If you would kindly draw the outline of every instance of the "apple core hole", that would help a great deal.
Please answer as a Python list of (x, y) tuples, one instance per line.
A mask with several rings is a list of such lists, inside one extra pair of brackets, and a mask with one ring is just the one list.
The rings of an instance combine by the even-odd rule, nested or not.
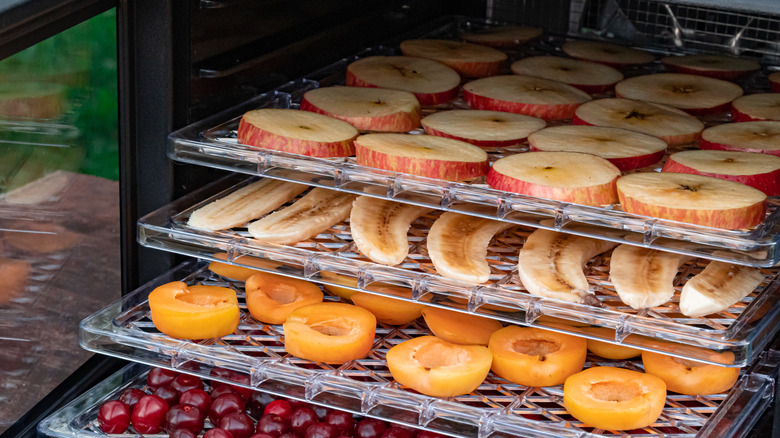
[(639, 385), (635, 382), (623, 381), (605, 381), (592, 384), (589, 390), (590, 395), (594, 398), (602, 401), (621, 402), (633, 399), (641, 395), (642, 391)]
[(462, 356), (463, 351), (455, 347), (444, 344), (440, 342), (432, 342), (419, 347), (414, 354), (414, 358), (420, 365), (428, 370), (441, 367), (449, 366), (453, 366), (463, 362)]
[(281, 283), (279, 283), (274, 285), (265, 292), (268, 297), (280, 304), (289, 304), (295, 301), (297, 297), (297, 289), (293, 286)]
[(512, 348), (515, 352), (532, 356), (538, 356), (543, 357), (547, 355), (558, 351), (561, 347), (557, 343), (539, 339), (529, 339), (527, 340), (518, 340), (513, 343)]
[(338, 321), (330, 320), (328, 321), (324, 321), (309, 325), (311, 329), (323, 334), (327, 336), (344, 336), (350, 333), (350, 329), (345, 323)]

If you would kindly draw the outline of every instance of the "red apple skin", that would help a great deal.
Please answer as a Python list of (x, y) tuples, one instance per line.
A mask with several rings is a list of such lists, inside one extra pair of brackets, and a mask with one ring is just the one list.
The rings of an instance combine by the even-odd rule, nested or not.
[[(454, 99), (458, 95), (459, 87), (454, 88), (446, 91), (435, 93), (426, 93), (412, 92), (418, 100), (422, 106), (432, 106), (446, 103)], [(347, 69), (346, 84), (348, 86), (370, 88), (379, 88), (379, 87), (363, 80), (354, 75), (354, 73)]]
[(757, 189), (763, 192), (768, 196), (776, 196), (780, 195), (780, 169), (770, 172), (762, 174), (746, 175), (730, 175), (704, 172), (677, 162), (670, 156), (663, 167), (662, 172), (682, 173), (693, 174), (717, 178), (744, 184)]
[(473, 78), (480, 78), (494, 76), (500, 73), (502, 65), (505, 63), (505, 59), (501, 61), (489, 62), (447, 62), (446, 65), (461, 74), (462, 77)]
[(571, 119), (581, 103), (563, 104), (551, 104), (553, 105), (523, 103), (503, 101), (483, 96), (479, 96), (464, 89), (464, 96), (467, 103), (472, 109), (500, 111), (526, 115), (540, 118), (546, 121), (553, 120)]
[(304, 95), (300, 105), (301, 110), (322, 114), (330, 117), (342, 120), (352, 125), (359, 130), (369, 131), (367, 130), (390, 132), (407, 132), (419, 128), (422, 114), (419, 109), (413, 113), (405, 112), (398, 112), (380, 117), (348, 117), (336, 115), (323, 110), (315, 106), (309, 102)]
[(426, 126), (425, 130), (428, 135), (454, 139), (469, 143), (476, 146), (484, 148), (496, 148), (512, 146), (524, 142), (526, 138), (507, 140), (475, 140), (456, 136), (442, 132)]
[[(694, 116), (700, 116), (714, 114), (723, 113), (731, 109), (731, 102), (723, 104), (714, 107), (706, 108), (676, 108), (687, 113)], [(616, 97), (622, 98), (631, 99), (620, 94), (616, 92)]]
[[(693, 143), (699, 141), (701, 138), (701, 132), (698, 132), (687, 135), (667, 136), (657, 137), (667, 142), (666, 143), (671, 146), (673, 145)], [(595, 126), (585, 121), (580, 118), (575, 114), (572, 120), (572, 125), (578, 125)]]
[(727, 144), (711, 142), (703, 138), (702, 138), (699, 145), (700, 149), (715, 150), (737, 151), (746, 152), (750, 152), (767, 154), (771, 155), (780, 156), (780, 150), (768, 150), (749, 148), (743, 148), (736, 146)]
[(263, 130), (256, 126), (242, 120), (240, 122), (237, 135), (239, 143), (263, 149), (267, 149), (315, 157), (344, 157), (356, 154), (353, 142), (354, 138), (338, 142), (319, 142), (315, 141), (290, 138), (282, 136)]
[[(666, 153), (665, 149), (654, 153), (631, 157), (611, 158), (604, 158), (617, 167), (622, 173), (630, 170), (639, 169), (652, 165), (660, 161)], [(540, 151), (540, 150), (529, 144), (530, 151)], [(580, 123), (580, 125), (588, 125), (584, 123)]]
[(734, 82), (748, 77), (756, 72), (756, 70), (736, 71), (714, 71), (700, 70), (683, 66), (669, 64), (665, 64), (666, 68), (675, 73), (689, 74), (708, 77), (716, 79), (720, 79)]
[(483, 162), (459, 162), (396, 156), (386, 154), (364, 147), (356, 142), (356, 161), (359, 165), (443, 180), (452, 181), (461, 181), (476, 178), (484, 175), (488, 172), (489, 164), (487, 160)]
[(606, 93), (613, 89), (617, 82), (614, 82), (610, 84), (598, 85), (593, 85), (571, 84), (567, 84), (573, 87), (577, 88), (589, 94), (597, 94)]
[(737, 122), (765, 121), (769, 120), (771, 119), (753, 117), (747, 114), (740, 111), (732, 104), (731, 111), (732, 121)]
[(491, 167), (487, 177), (487, 184), (494, 189), (522, 194), (542, 198), (585, 205), (598, 206), (613, 204), (618, 201), (616, 186), (617, 176), (611, 181), (605, 184), (579, 188), (556, 188), (527, 182), (495, 171)]
[(771, 91), (776, 93), (780, 93), (780, 82), (770, 81), (770, 86)]

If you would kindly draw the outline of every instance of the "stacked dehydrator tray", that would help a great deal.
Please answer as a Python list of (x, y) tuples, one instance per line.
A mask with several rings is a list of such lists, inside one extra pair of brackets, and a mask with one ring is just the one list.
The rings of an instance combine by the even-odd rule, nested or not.
[[(352, 159), (320, 159), (242, 146), (235, 139), (240, 115), (255, 108), (296, 108), (305, 90), (344, 83), (346, 65), (365, 56), (399, 54), (396, 42), (371, 48), (169, 135), (169, 155), (173, 160), (236, 172), (143, 217), (138, 224), (138, 241), (145, 246), (194, 258), (81, 322), (81, 345), (90, 351), (209, 378), (210, 371), (217, 366), (245, 374), (254, 389), (453, 436), (595, 437), (600, 436), (745, 436), (772, 400), (779, 353), (770, 347), (780, 324), (776, 263), (780, 262), (778, 209), (772, 205), (763, 224), (750, 231), (727, 231), (626, 214), (619, 209), (580, 206), (497, 191), (480, 181), (468, 183), (449, 182), (363, 167)], [(399, 327), (379, 325), (373, 349), (366, 358), (339, 365), (315, 363), (288, 355), (284, 350), (282, 327), (258, 323), (245, 311), (243, 283), (218, 276), (208, 269), (208, 261), (226, 261), (216, 256), (224, 252), (227, 262), (273, 273), (497, 319), (504, 323), (537, 327), (709, 363), (718, 363), (713, 352), (732, 352), (734, 361), (726, 366), (741, 368), (740, 378), (730, 392), (707, 396), (686, 396), (669, 392), (662, 415), (653, 426), (625, 432), (591, 429), (568, 414), (563, 406), (563, 387), (526, 388), (490, 374), (474, 393), (441, 399), (416, 393), (393, 381), (384, 359), (388, 349), (407, 339), (430, 333), (421, 319)], [(621, 303), (608, 279), (609, 253), (593, 258), (585, 270), (599, 305), (574, 304), (527, 294), (516, 276), (517, 252), (530, 232), (539, 227), (695, 256), (679, 272), (675, 285), (679, 287), (714, 259), (759, 267), (765, 278), (755, 292), (723, 312), (705, 317), (687, 317), (680, 314), (676, 298), (665, 305), (637, 311)], [(352, 241), (348, 220), (311, 239), (291, 245), (262, 244), (252, 239), (244, 227), (212, 233), (187, 226), (189, 215), (200, 206), (240, 188), (261, 176), (436, 208), (435, 212), (416, 220), (409, 232), (411, 250), (401, 266), (377, 265), (359, 252)], [(157, 331), (151, 321), (147, 296), (157, 286), (175, 280), (234, 288), (243, 312), (238, 330), (233, 335), (196, 342), (173, 339)], [(443, 210), (507, 221), (517, 225), (495, 237), (488, 250), (492, 276), (486, 284), (475, 285), (438, 276), (427, 254), (425, 240), (430, 225)], [(145, 366), (132, 365), (40, 424), (40, 433), (60, 437), (101, 436), (95, 417), (100, 404), (129, 386), (143, 386)], [(458, 39), (462, 32), (496, 24), (459, 17), (446, 17), (409, 35), (414, 37)], [(541, 54), (558, 54), (566, 36), (546, 35), (509, 53), (510, 60)], [(642, 371), (641, 359), (607, 360), (589, 354), (585, 367), (614, 366)], [(772, 65), (762, 65), (762, 71), (741, 85), (749, 92), (765, 91)], [(612, 329), (605, 339), (583, 332), (567, 322)], [(492, 151), (491, 159), (528, 150), (525, 145)], [(426, 113), (466, 106), (461, 96), (446, 106), (425, 109)], [(635, 75), (662, 71), (657, 63), (626, 72)], [(728, 121), (727, 113), (705, 118), (707, 125)], [(409, 289), (410, 295), (393, 295), (389, 284)], [(643, 47), (659, 56), (674, 52), (653, 47)], [(251, 256), (256, 261), (247, 263), (240, 256)]]

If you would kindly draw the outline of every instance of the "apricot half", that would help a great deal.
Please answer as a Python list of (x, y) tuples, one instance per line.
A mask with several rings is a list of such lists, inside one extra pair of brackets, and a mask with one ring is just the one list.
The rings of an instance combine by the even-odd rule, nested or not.
[(492, 333), (488, 346), (493, 355), (492, 369), (494, 373), (512, 382), (532, 387), (560, 385), (571, 375), (582, 370), (587, 353), (586, 342), (584, 338), (529, 327), (509, 326)]
[(486, 347), (478, 345), (461, 345), (448, 342), (433, 336), (422, 336), (402, 342), (388, 350), (386, 360), (389, 370), (396, 381), (423, 394), (438, 397), (448, 397), (467, 394), (477, 389), (489, 373), (492, 359), (492, 355)]
[[(251, 268), (213, 261), (209, 265), (209, 270), (223, 277), (234, 280), (241, 281), (245, 281), (250, 277), (260, 271)], [(283, 264), (274, 261), (261, 259), (244, 255), (235, 259), (234, 262), (253, 266), (264, 269), (275, 269)], [(227, 260), (227, 253), (215, 253), (213, 257), (223, 260)]]
[(199, 285), (188, 286), (182, 282), (171, 282), (156, 288), (149, 295), (148, 300), (153, 323), (160, 332), (177, 339), (206, 339), (224, 336), (233, 333), (238, 326), (240, 314), (236, 293), (231, 289), (222, 287)]
[(360, 307), (344, 303), (324, 302), (300, 307), (292, 312), (283, 324), (285, 348), (288, 353), (301, 358), (319, 362), (342, 363), (368, 356), (374, 341), (376, 325), (376, 319), (372, 313)]
[[(621, 360), (635, 357), (641, 355), (641, 350), (623, 345), (618, 345), (591, 339), (587, 339), (587, 349), (594, 354), (607, 359)], [(614, 339), (615, 335), (615, 330), (603, 327), (580, 327), (586, 333), (598, 336), (604, 338), (610, 338)]]
[[(331, 272), (323, 271), (319, 273), (323, 279), (332, 282), (341, 284), (355, 288), (357, 288), (357, 278), (349, 277)], [(360, 291), (344, 287), (336, 286), (327, 284), (323, 284), (324, 289), (333, 295), (348, 300), (350, 300), (352, 296), (358, 293)]]
[(430, 330), (439, 338), (452, 343), (470, 345), (488, 345), (491, 335), (503, 327), (499, 321), (474, 315), (433, 307), (427, 307), (421, 311), (423, 316)]
[(257, 272), (246, 280), (246, 304), (251, 315), (259, 321), (269, 324), (283, 324), (290, 313), (299, 307), (322, 302), (323, 294), (317, 285), (300, 279), (286, 277), (264, 272)]
[[(415, 320), (421, 316), (421, 313), (426, 306), (422, 304), (361, 292), (356, 294), (352, 295), (351, 299), (355, 305), (365, 308), (375, 315), (376, 319), (381, 323), (392, 325), (400, 325), (408, 323)], [(412, 296), (410, 291), (409, 296)]]
[(653, 375), (614, 367), (594, 367), (569, 376), (564, 383), (564, 406), (570, 414), (587, 425), (597, 428), (609, 430), (629, 430), (649, 426), (657, 420), (663, 409), (666, 398), (666, 386), (663, 380)]
[[(668, 390), (687, 395), (705, 395), (721, 393), (730, 389), (738, 379), (739, 373), (739, 368), (733, 368), (692, 361), (652, 352), (644, 351), (641, 356), (646, 373), (657, 376), (665, 382)], [(731, 361), (733, 364), (733, 353), (725, 352), (720, 355), (731, 355)], [(713, 351), (712, 355), (719, 355)]]

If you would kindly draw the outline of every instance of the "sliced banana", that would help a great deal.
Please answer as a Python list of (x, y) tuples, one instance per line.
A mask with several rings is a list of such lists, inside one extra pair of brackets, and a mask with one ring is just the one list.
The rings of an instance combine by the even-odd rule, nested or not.
[(428, 254), (438, 274), (444, 277), (474, 283), (484, 283), (490, 278), (490, 268), (486, 258), (487, 254), (487, 248), (494, 235), (513, 226), (515, 224), (449, 212), (445, 212), (433, 223), (427, 238), (427, 246)]
[(350, 217), (350, 227), (353, 239), (359, 250), (374, 262), (386, 265), (396, 265), (403, 262), (408, 253), (409, 249), (407, 234), (412, 221), (434, 209), (407, 204), (403, 204), (383, 199), (375, 198), (368, 196), (360, 196), (354, 201)]
[(630, 245), (622, 244), (615, 249), (611, 256), (609, 275), (617, 294), (624, 303), (635, 309), (640, 309), (662, 305), (671, 299), (675, 291), (673, 283), (680, 266), (687, 261), (690, 257), (678, 254)]
[(257, 240), (268, 243), (291, 244), (314, 237), (349, 216), (356, 195), (320, 188), (316, 188), (290, 206), (249, 224), (247, 231)]
[(265, 178), (248, 185), (220, 199), (214, 201), (194, 211), (187, 222), (189, 226), (213, 231), (227, 229), (243, 225), (249, 221), (256, 219), (274, 210), (293, 199), (307, 189), (306, 185)]
[(679, 305), (681, 312), (685, 315), (693, 317), (704, 316), (724, 310), (753, 292), (763, 280), (764, 276), (759, 269), (716, 261), (712, 261), (703, 271), (692, 278), (683, 286)]
[(518, 256), (518, 274), (523, 285), (530, 294), (572, 302), (583, 303), (586, 297), (590, 294), (588, 282), (583, 271), (585, 264), (593, 257), (616, 247), (616, 243), (542, 229), (538, 229), (529, 235)]

